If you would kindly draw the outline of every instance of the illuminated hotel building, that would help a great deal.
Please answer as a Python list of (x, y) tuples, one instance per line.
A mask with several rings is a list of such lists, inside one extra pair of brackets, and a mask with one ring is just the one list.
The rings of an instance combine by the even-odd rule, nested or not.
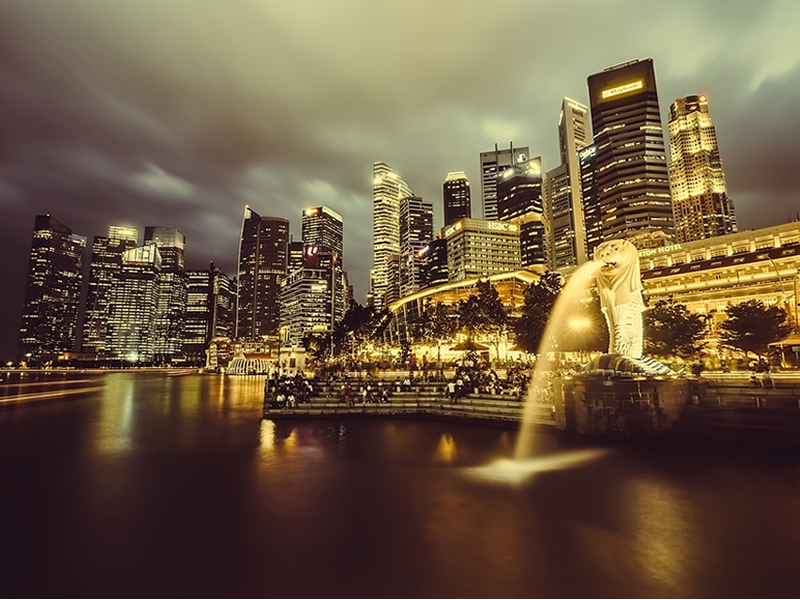
[(703, 95), (693, 95), (676, 100), (670, 107), (668, 121), (670, 141), (670, 155), (669, 172), (675, 219), (676, 239), (679, 243), (705, 239), (738, 231), (732, 202), (728, 198), (725, 179), (714, 127), (710, 119), (707, 96)]
[(185, 322), (185, 315), (188, 292), (188, 281), (185, 268), (185, 236), (177, 229), (165, 227), (145, 227), (144, 245), (152, 244), (158, 247), (161, 264), (161, 271), (159, 281), (158, 306), (155, 318), (153, 333), (154, 352), (157, 360), (168, 362), (172, 357), (182, 353)]
[(530, 154), (528, 147), (514, 148), (512, 143), (508, 149), (500, 150), (496, 143), (493, 151), (482, 152), (479, 156), (481, 179), (481, 190), (484, 220), (498, 220), (497, 189), (498, 177), (508, 168), (521, 161), (525, 161)]
[(461, 171), (448, 173), (442, 187), (443, 191), (443, 203), (444, 225), (448, 226), (461, 219), (466, 218), (471, 218), (471, 194), (470, 185), (465, 173)]
[(399, 266), (399, 296), (403, 297), (416, 291), (422, 287), (420, 256), (417, 253), (433, 239), (433, 204), (416, 196), (410, 196), (400, 200), (400, 221), (399, 225), (400, 243)]
[(546, 242), (545, 225), (543, 221), (542, 180), (542, 172), (541, 157), (521, 160), (505, 170), (497, 179), (497, 207), (499, 220), (517, 225), (520, 239), (520, 258), (522, 267), (545, 264), (546, 260)]
[(585, 222), (583, 204), (581, 169), (578, 153), (591, 141), (588, 130), (588, 107), (568, 98), (563, 98), (558, 127), (561, 165), (547, 172), (544, 185), (545, 223), (549, 223), (548, 240), (548, 259), (550, 268), (558, 270), (577, 266), (587, 261)]
[(108, 323), (110, 316), (110, 305), (111, 293), (115, 275), (122, 267), (122, 253), (138, 245), (138, 232), (136, 228), (121, 226), (110, 226), (106, 236), (95, 236), (93, 240), (82, 341), (82, 352), (94, 353), (101, 357), (107, 354), (108, 334)]
[(386, 296), (391, 284), (397, 281), (398, 274), (396, 269), (390, 269), (390, 258), (400, 253), (399, 213), (401, 199), (414, 194), (402, 178), (384, 162), (375, 162), (373, 166), (373, 267), (371, 271), (370, 295), (375, 308), (380, 309), (388, 304)]
[[(652, 58), (609, 68), (588, 78), (588, 82), (595, 147), (594, 176), (595, 196), (584, 199), (584, 203), (592, 202), (601, 215), (600, 232), (602, 239), (626, 237), (641, 231), (661, 230), (670, 236), (673, 232), (673, 215), (663, 135), (659, 109), (655, 75)], [(586, 252), (591, 254), (594, 248), (591, 242)]]
[(496, 274), (519, 270), (521, 266), (519, 232), (519, 227), (514, 223), (468, 219), (464, 219), (441, 230), (447, 245), (447, 262), (449, 282), (455, 282), (466, 279), (487, 277)]
[(34, 226), (19, 337), (19, 358), (30, 363), (41, 363), (57, 359), (60, 354), (75, 350), (83, 271), (83, 264), (87, 241), (85, 237), (76, 235), (68, 228), (49, 215), (36, 215)]
[(800, 275), (800, 221), (766, 228), (739, 232), (722, 236), (658, 248), (639, 250), (642, 282), (651, 307), (658, 300), (671, 298), (687, 306), (691, 311), (712, 316), (714, 324), (724, 319), (727, 306), (750, 300), (759, 300), (769, 305), (780, 305), (794, 320), (797, 316), (798, 282)]
[(187, 360), (202, 365), (206, 363), (206, 353), (213, 338), (232, 338), (234, 334), (234, 321), (236, 292), (235, 283), (218, 267), (212, 262), (207, 270), (187, 270), (188, 284), (188, 298), (186, 312), (183, 353)]
[(239, 250), (238, 271), (238, 297), (236, 313), (236, 337), (254, 341), (278, 335), (280, 318), (280, 285), (287, 272), (289, 237), (289, 220), (278, 217), (263, 217), (247, 206), (244, 212)]
[(110, 314), (108, 324), (108, 340), (107, 349), (110, 357), (133, 363), (151, 363), (155, 361), (156, 333), (156, 320), (159, 314), (159, 289), (161, 270), (161, 258), (158, 248), (154, 243), (126, 250), (122, 253), (121, 268), (114, 273), (114, 279), (111, 291)]

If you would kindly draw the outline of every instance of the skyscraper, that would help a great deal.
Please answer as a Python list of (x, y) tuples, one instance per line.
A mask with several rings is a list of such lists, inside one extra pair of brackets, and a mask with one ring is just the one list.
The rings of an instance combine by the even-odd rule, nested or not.
[(122, 253), (138, 245), (138, 232), (136, 228), (121, 226), (110, 226), (105, 237), (96, 235), (93, 241), (82, 340), (82, 352), (95, 353), (100, 357), (107, 356), (108, 336), (108, 324), (110, 317), (112, 289), (116, 275), (122, 267)]
[(438, 238), (433, 240), (427, 245), (418, 251), (418, 255), (421, 265), (421, 269), (422, 287), (425, 288), (447, 283), (449, 279), (448, 275), (447, 252), (447, 244), (445, 239), (440, 234)]
[(588, 107), (568, 98), (564, 98), (562, 102), (558, 127), (561, 164), (547, 173), (544, 186), (545, 221), (549, 223), (548, 244), (548, 258), (551, 269), (561, 269), (577, 266), (587, 260), (585, 223), (582, 196), (580, 162), (577, 154), (590, 142), (588, 131)]
[(188, 280), (185, 268), (185, 236), (177, 229), (165, 227), (146, 227), (144, 237), (145, 244), (155, 244), (158, 248), (161, 261), (161, 270), (159, 280), (158, 303), (153, 332), (154, 353), (158, 360), (167, 362), (182, 352), (185, 321), (185, 315), (188, 293)]
[(152, 363), (156, 358), (156, 324), (159, 313), (161, 258), (158, 248), (154, 243), (126, 250), (122, 253), (120, 268), (114, 272), (111, 293), (107, 340), (107, 348), (109, 357), (133, 363)]
[(280, 307), (279, 308), (281, 279), (286, 275), (287, 270), (289, 235), (289, 220), (278, 217), (262, 217), (249, 207), (245, 207), (240, 242), (238, 266), (238, 299), (236, 313), (236, 337), (256, 341), (269, 336), (277, 336), (279, 331)]
[(344, 314), (344, 300), (339, 297), (339, 290), (343, 289), (341, 262), (340, 254), (316, 245), (306, 245), (304, 264), (302, 268), (294, 271), (282, 281), (280, 310), (281, 328), (286, 328), (285, 340), (290, 346), (301, 347), (305, 337), (313, 333), (324, 334), (332, 331), (336, 323)]
[(304, 209), (302, 216), (302, 240), (305, 245), (315, 245), (337, 253), (341, 256), (343, 252), (343, 219), (338, 213), (326, 206), (321, 206)]
[(495, 274), (519, 270), (521, 266), (519, 228), (515, 223), (469, 219), (464, 219), (442, 229), (442, 234), (447, 246), (447, 270), (450, 283), (466, 279), (485, 277)]
[(87, 241), (85, 237), (73, 234), (72, 230), (59, 222), (48, 214), (35, 217), (19, 339), (19, 358), (30, 363), (39, 364), (57, 359), (59, 354), (74, 351), (76, 342), (84, 258)]
[(581, 174), (581, 185), (586, 239), (587, 257), (591, 256), (594, 248), (603, 241), (602, 220), (601, 206), (597, 201), (599, 193), (596, 183), (596, 167), (597, 147), (594, 143), (580, 150), (578, 154)]
[(526, 267), (544, 264), (546, 259), (545, 238), (545, 226), (543, 221), (542, 184), (542, 166), (540, 157), (522, 160), (509, 167), (498, 177), (497, 188), (497, 207), (499, 220), (514, 223), (519, 227), (521, 266)]
[(334, 323), (343, 317), (347, 306), (347, 277), (344, 271), (343, 258), (343, 219), (341, 215), (326, 206), (320, 206), (303, 210), (302, 227), (302, 236), (304, 247), (319, 253), (331, 252), (329, 278), (333, 287), (333, 302), (330, 316)]
[(183, 352), (185, 357), (196, 364), (206, 364), (206, 353), (212, 338), (233, 338), (234, 328), (235, 300), (236, 296), (235, 283), (218, 267), (212, 262), (207, 270), (187, 271), (189, 284)]
[(444, 222), (445, 227), (463, 218), (471, 218), (471, 194), (469, 181), (463, 171), (448, 173), (443, 184), (443, 200)]
[(518, 162), (526, 160), (530, 153), (528, 147), (513, 148), (513, 142), (508, 149), (499, 150), (497, 143), (493, 150), (480, 153), (481, 190), (484, 220), (498, 220), (497, 199), (497, 179), (508, 168)]
[[(638, 61), (631, 61), (590, 76), (588, 82), (596, 155), (594, 159), (597, 196), (591, 200), (596, 203), (602, 215), (601, 234), (603, 239), (630, 236), (639, 232), (660, 230), (668, 234), (674, 233), (673, 216), (662, 128), (659, 110), (655, 75), (652, 58)], [(590, 246), (587, 250), (590, 254), (594, 248)]]
[(287, 275), (290, 275), (296, 271), (303, 268), (304, 260), (304, 245), (303, 241), (299, 241), (291, 240), (288, 245), (288, 260)]
[(399, 227), (400, 239), (399, 274), (399, 296), (403, 297), (415, 292), (422, 287), (420, 258), (417, 252), (433, 240), (433, 204), (416, 196), (410, 196), (400, 200), (400, 223)]
[(400, 199), (414, 195), (412, 191), (403, 179), (384, 162), (375, 162), (373, 166), (373, 267), (371, 271), (371, 287), (370, 291), (374, 306), (379, 310), (387, 304), (386, 294), (391, 284), (397, 281), (398, 273), (390, 268), (390, 258), (399, 254), (400, 250), (399, 227), (399, 215)]
[(668, 121), (670, 140), (670, 155), (669, 172), (676, 227), (676, 238), (679, 243), (694, 241), (736, 232), (737, 228), (733, 205), (727, 194), (726, 183), (715, 132), (709, 113), (707, 95), (693, 95), (676, 100), (670, 107)]

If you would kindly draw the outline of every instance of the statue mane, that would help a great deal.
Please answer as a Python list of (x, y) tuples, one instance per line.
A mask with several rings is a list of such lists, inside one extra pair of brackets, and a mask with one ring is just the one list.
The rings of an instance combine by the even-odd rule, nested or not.
[(626, 303), (639, 296), (643, 287), (641, 282), (638, 252), (634, 245), (624, 240), (612, 240), (601, 243), (595, 250), (594, 259), (604, 263), (613, 259), (615, 265), (613, 269), (602, 267), (597, 276), (598, 291), (600, 292), (601, 304), (603, 308), (614, 308), (618, 305)]

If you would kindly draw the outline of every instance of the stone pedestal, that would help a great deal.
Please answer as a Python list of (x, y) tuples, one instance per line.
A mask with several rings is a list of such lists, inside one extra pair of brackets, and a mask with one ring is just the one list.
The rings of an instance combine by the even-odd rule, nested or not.
[(555, 380), (553, 384), (557, 429), (583, 434), (608, 435), (630, 435), (670, 430), (690, 401), (689, 381), (685, 379), (652, 377), (626, 377), (606, 378), (586, 375)]

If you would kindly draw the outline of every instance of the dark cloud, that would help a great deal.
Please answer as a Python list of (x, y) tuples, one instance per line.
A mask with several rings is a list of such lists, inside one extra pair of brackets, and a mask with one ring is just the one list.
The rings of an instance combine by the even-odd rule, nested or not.
[(630, 58), (654, 57), (663, 113), (675, 97), (707, 92), (742, 229), (782, 221), (799, 210), (794, 173), (800, 116), (795, 108), (800, 92), (800, 49), (790, 43), (800, 6), (792, 1), (751, 3), (709, 2), (642, 3), (631, 0), (562, 3), (504, 0), (488, 3), (410, 1), (383, 3), (366, 0), (271, 2), (260, 0), (136, 0), (7, 0), (0, 4), (0, 183), (2, 278), (8, 283), (0, 329), (0, 355), (13, 349), (34, 214), (48, 211), (84, 236), (101, 235), (110, 224), (175, 226), (187, 235), (189, 264), (198, 268), (211, 259), (233, 273), (242, 208), (246, 202), (262, 213), (290, 217), (296, 235), (303, 206), (326, 203), (345, 216), (345, 261), (360, 300), (366, 291), (371, 260), (371, 164), (382, 159), (397, 169), (417, 193), (435, 202), (437, 222), (441, 220), (441, 184), (447, 171), (465, 170), (478, 191), (477, 154), (496, 143), (526, 145), (551, 169), (557, 161), (556, 122), (563, 95), (586, 103), (586, 76)]

